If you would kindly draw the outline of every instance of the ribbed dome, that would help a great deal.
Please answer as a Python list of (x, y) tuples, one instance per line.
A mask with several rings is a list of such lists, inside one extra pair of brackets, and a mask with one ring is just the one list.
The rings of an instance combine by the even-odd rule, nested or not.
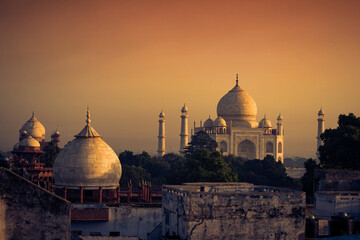
[(226, 127), (226, 121), (220, 116), (214, 120), (214, 126), (217, 127)]
[(225, 119), (228, 124), (231, 120), (233, 126), (242, 127), (253, 127), (251, 128), (257, 127), (256, 117), (257, 113), (257, 108), (256, 104), (254, 100), (251, 96), (238, 86), (238, 83), (236, 83), (235, 87), (228, 92), (227, 94), (222, 97), (218, 103), (217, 108), (217, 114)]
[(25, 139), (21, 140), (19, 144), (20, 147), (30, 147), (34, 148), (36, 147), (40, 147), (40, 143), (36, 140), (30, 135), (28, 135)]
[(259, 128), (272, 128), (272, 124), (271, 124), (270, 120), (267, 119), (266, 115), (264, 115), (264, 117), (259, 123)]
[(23, 131), (25, 131), (30, 135), (38, 140), (42, 140), (45, 139), (45, 129), (44, 127), (38, 120), (35, 116), (35, 114), (33, 113), (31, 118), (24, 124), (20, 130), (20, 134)]
[(212, 128), (214, 124), (213, 120), (210, 118), (210, 115), (209, 118), (205, 121), (203, 126), (206, 128)]
[(118, 186), (122, 171), (120, 162), (116, 154), (113, 150), (107, 143), (103, 141), (101, 136), (90, 126), (90, 115), (88, 111), (87, 118), (87, 124), (81, 132), (75, 136), (76, 138), (67, 144), (57, 157), (54, 163), (53, 172), (55, 184), (57, 188), (61, 187), (76, 188), (82, 186), (86, 189), (97, 189), (101, 186), (105, 189), (113, 189)]

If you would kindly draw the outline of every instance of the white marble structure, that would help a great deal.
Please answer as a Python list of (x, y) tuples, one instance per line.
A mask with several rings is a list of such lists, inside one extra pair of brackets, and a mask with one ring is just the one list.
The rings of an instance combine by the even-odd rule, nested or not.
[(161, 111), (161, 113), (159, 115), (159, 127), (158, 144), (158, 148), (157, 153), (158, 151), (158, 156), (161, 157), (166, 154), (165, 143), (165, 115), (163, 111)]
[(318, 113), (318, 120), (317, 118), (318, 123), (317, 140), (317, 146), (316, 151), (319, 158), (318, 148), (322, 145), (321, 135), (325, 130), (325, 118), (323, 109), (321, 108)]
[(210, 117), (202, 124), (197, 128), (194, 122), (194, 133), (201, 131), (205, 132), (218, 143), (218, 150), (226, 154), (230, 154), (250, 159), (262, 159), (267, 155), (272, 155), (278, 161), (283, 162), (284, 150), (284, 135), (283, 118), (280, 113), (277, 119), (277, 128), (273, 129), (270, 120), (265, 116), (259, 123), (256, 121), (257, 113), (257, 106), (253, 98), (238, 85), (238, 77), (236, 77), (236, 83), (235, 87), (222, 97), (218, 103), (217, 108), (217, 113), (218, 117), (213, 121)]
[(188, 109), (185, 104), (184, 105), (181, 110), (181, 125), (180, 142), (180, 154), (182, 154), (184, 153), (184, 149), (188, 144), (188, 135), (189, 137), (188, 130)]

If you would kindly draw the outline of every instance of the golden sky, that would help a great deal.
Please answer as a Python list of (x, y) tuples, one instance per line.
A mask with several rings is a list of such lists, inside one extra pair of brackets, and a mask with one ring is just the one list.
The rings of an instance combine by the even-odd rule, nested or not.
[(115, 151), (131, 150), (136, 152), (145, 150), (152, 154), (157, 151), (158, 115), (162, 108), (166, 115), (166, 147), (168, 152), (179, 151), (180, 109), (185, 102), (189, 109), (189, 127), (193, 127), (193, 121), (206, 120), (209, 114), (215, 119), (217, 102), (235, 85), (235, 74), (239, 72), (239, 85), (255, 99), (258, 109), (258, 122), (266, 114), (275, 127), (277, 115), (281, 112), (284, 118), (285, 138), (285, 155), (311, 157), (316, 152), (317, 111), (323, 106), (326, 116), (326, 127), (335, 128), (338, 114), (352, 112), (360, 116), (360, 1), (356, 0), (247, 1), (205, 0), (92, 1), (88, 0), (78, 1), (0, 1), (0, 93), (1, 125), (0, 150), (4, 151), (11, 150), (18, 139), (18, 130), (30, 117), (33, 110), (46, 129), (46, 138), (50, 139), (51, 132), (58, 128), (61, 133), (62, 146), (72, 139), (85, 125), (86, 105), (90, 106), (92, 117), (92, 125)]

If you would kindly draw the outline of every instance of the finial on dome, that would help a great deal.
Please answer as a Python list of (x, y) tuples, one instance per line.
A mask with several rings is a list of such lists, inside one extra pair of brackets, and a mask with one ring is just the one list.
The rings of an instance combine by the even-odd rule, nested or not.
[(238, 72), (236, 75), (236, 86), (238, 86)]
[(86, 122), (89, 127), (91, 122), (90, 115), (91, 117), (90, 113), (89, 106), (87, 106), (87, 113), (86, 118), (87, 116)]
[(35, 115), (35, 112), (33, 110), (32, 112), (32, 117), (36, 116)]

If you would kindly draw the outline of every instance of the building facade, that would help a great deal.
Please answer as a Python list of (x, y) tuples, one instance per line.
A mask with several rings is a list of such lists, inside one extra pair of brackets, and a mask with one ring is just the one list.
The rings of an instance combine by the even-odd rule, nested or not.
[(267, 155), (272, 155), (278, 161), (283, 162), (284, 157), (284, 133), (283, 118), (280, 113), (277, 119), (277, 125), (274, 129), (269, 119), (265, 116), (259, 123), (256, 121), (257, 113), (257, 105), (252, 97), (238, 85), (238, 80), (236, 76), (236, 85), (226, 94), (219, 100), (217, 107), (217, 113), (218, 117), (213, 121), (210, 117), (202, 124), (200, 121), (200, 126), (196, 126), (195, 121), (193, 132), (195, 134), (200, 131), (204, 131), (213, 139), (218, 143), (218, 150), (225, 154), (230, 154), (248, 159), (262, 159)]

